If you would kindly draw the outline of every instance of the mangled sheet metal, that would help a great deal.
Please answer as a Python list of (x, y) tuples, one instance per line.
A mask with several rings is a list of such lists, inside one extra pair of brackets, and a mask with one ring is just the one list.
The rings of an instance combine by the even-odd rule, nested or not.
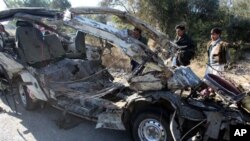
[(139, 91), (156, 90), (160, 90), (167, 87), (167, 83), (169, 78), (173, 76), (173, 71), (172, 71), (167, 68), (162, 71), (149, 72), (148, 73), (146, 68), (144, 73), (143, 71), (143, 74), (138, 76), (134, 76), (129, 82), (130, 82), (130, 86), (129, 87), (133, 90)]
[(204, 139), (205, 141), (208, 140), (208, 138), (217, 139), (218, 139), (222, 122), (223, 122), (223, 118), (224, 118), (222, 114), (223, 113), (217, 112), (205, 112), (205, 113), (207, 117), (207, 122), (209, 126), (208, 127), (206, 130), (204, 137)]
[(23, 65), (20, 64), (14, 60), (8, 55), (2, 52), (0, 52), (0, 63), (6, 71), (10, 79), (14, 76), (13, 75), (17, 74), (18, 73), (24, 68)]
[(133, 90), (139, 91), (156, 90), (160, 90), (164, 88), (165, 87), (162, 83), (161, 79), (156, 77), (152, 74), (148, 73), (150, 74), (147, 74), (142, 76), (138, 76), (131, 79), (130, 88)]
[(36, 7), (35, 8), (29, 7), (23, 7), (21, 8), (16, 8), (0, 11), (0, 21), (5, 21), (16, 18), (17, 19), (19, 19), (31, 22), (44, 27), (49, 30), (57, 34), (67, 41), (69, 41), (70, 37), (64, 33), (60, 32), (52, 27), (48, 25), (45, 23), (44, 22), (45, 19), (51, 19), (46, 21), (52, 22), (56, 22), (58, 24), (63, 24), (62, 17), (63, 19), (63, 13), (58, 10), (53, 10), (44, 8)]
[(131, 24), (136, 27), (140, 28), (143, 31), (145, 31), (149, 33), (150, 38), (154, 39), (157, 42), (161, 44), (161, 46), (166, 45), (167, 45), (168, 40), (169, 42), (168, 36), (160, 32), (159, 32), (152, 27), (150, 25), (139, 19), (130, 15), (129, 13), (115, 9), (108, 8), (102, 7), (95, 8), (91, 7), (77, 7), (75, 8), (71, 8), (70, 11), (73, 14), (108, 14), (115, 15), (120, 18), (125, 22), (127, 22)]
[(123, 112), (122, 111), (122, 110), (118, 111), (106, 112), (101, 113), (98, 117), (98, 122), (97, 120), (96, 128), (105, 128), (112, 129), (121, 130), (125, 130), (124, 124), (123, 124), (121, 116)]
[(87, 96), (94, 95), (96, 95), (95, 92), (96, 91), (104, 90), (105, 87), (110, 87), (111, 85), (112, 76), (108, 74), (109, 73), (104, 70), (99, 61), (89, 61), (77, 59), (74, 60), (70, 59), (64, 59), (54, 64), (50, 64), (49, 66), (39, 69), (36, 71), (40, 74), (40, 78), (44, 78), (41, 81), (48, 86), (55, 92), (56, 92), (58, 96), (63, 95), (67, 95), (72, 98), (75, 97), (74, 99), (78, 99), (78, 100)]
[[(160, 104), (164, 101), (164, 110), (167, 103), (167, 112), (175, 111), (170, 124), (177, 118), (181, 125), (172, 126), (171, 130), (177, 130), (182, 128), (183, 120), (201, 121), (200, 124), (208, 120), (205, 136), (216, 139), (218, 138), (221, 125), (225, 123), (223, 120), (229, 117), (242, 122), (240, 115), (238, 111), (220, 114), (213, 111), (205, 114), (201, 108), (206, 107), (207, 103), (193, 99), (183, 100), (181, 96), (173, 93), (172, 90), (181, 89), (187, 87), (197, 87), (202, 81), (187, 67), (183, 67), (171, 68), (164, 65), (164, 59), (158, 55), (164, 50), (168, 48), (168, 37), (127, 13), (112, 9), (100, 8), (78, 8), (69, 10), (73, 16), (69, 18), (65, 17), (64, 21), (61, 19), (55, 19), (60, 22), (70, 26), (82, 32), (107, 40), (118, 47), (131, 58), (141, 64), (132, 74), (128, 79), (129, 85), (120, 84), (113, 81), (113, 77), (107, 72), (107, 69), (97, 62), (88, 60), (78, 59), (66, 59), (63, 52), (58, 58), (39, 68), (32, 66), (26, 67), (25, 71), (21, 71), (24, 67), (3, 53), (0, 53), (0, 62), (12, 78), (15, 73), (20, 74), (29, 91), (36, 98), (45, 101), (52, 102), (53, 106), (75, 115), (92, 120), (97, 122), (96, 128), (108, 128), (121, 130), (125, 130), (126, 123), (132, 121), (129, 116), (134, 117), (133, 113), (137, 113), (137, 105), (144, 105), (139, 102), (151, 103), (154, 106)], [(80, 16), (77, 14), (113, 14), (131, 23), (135, 26), (149, 33), (150, 37), (158, 43), (155, 51), (150, 50), (146, 45), (130, 37), (127, 30), (118, 30), (114, 28)], [(10, 17), (27, 20), (50, 29), (67, 40), (68, 36), (53, 29), (45, 24), (42, 15), (25, 12), (24, 13), (19, 11), (13, 12), (7, 17), (2, 18), (10, 18)], [(249, 110), (249, 95), (241, 103), (243, 108)], [(174, 135), (179, 136), (174, 139), (180, 140), (180, 135)], [(207, 105), (213, 110), (216, 108)], [(0, 89), (5, 87), (0, 85)]]
[[(188, 86), (192, 87), (200, 83), (200, 79), (188, 68), (179, 68), (175, 70), (172, 70), (164, 65), (164, 59), (158, 54), (164, 52), (163, 50), (169, 48), (169, 40), (167, 36), (162, 33), (157, 31), (146, 23), (136, 18), (125, 12), (113, 9), (105, 8), (86, 8), (81, 7), (77, 8), (71, 8), (70, 11), (65, 18), (67, 24), (78, 30), (88, 33), (94, 34), (94, 36), (100, 37), (109, 41), (113, 43), (123, 50), (124, 53), (137, 62), (141, 64), (145, 61), (147, 63), (143, 64), (147, 68), (147, 72), (152, 74), (146, 74), (144, 73), (129, 80), (131, 83), (130, 87), (134, 90), (159, 90), (165, 88), (174, 89), (183, 88)], [(127, 22), (142, 30), (147, 32), (151, 38), (155, 40), (157, 44), (156, 47), (157, 48), (155, 52), (151, 50), (145, 45), (130, 37), (126, 30), (119, 31), (113, 27), (103, 24), (97, 22), (80, 16), (82, 14), (110, 14), (115, 15)], [(172, 72), (165, 76), (164, 72)], [(155, 71), (159, 72), (161, 73), (154, 74)], [(173, 76), (170, 74), (174, 74)], [(167, 58), (167, 56), (164, 57)]]
[(200, 78), (195, 74), (194, 73), (189, 67), (185, 67), (181, 66), (182, 67), (179, 67), (175, 69), (172, 77), (168, 79), (167, 84), (168, 85), (167, 87), (171, 89), (181, 89), (187, 87), (193, 87), (193, 88), (199, 85), (201, 82)]
[(20, 13), (32, 15), (37, 16), (49, 18), (52, 18), (60, 16), (59, 11), (57, 10), (48, 10), (50, 9), (35, 7), (37, 8), (27, 7), (22, 7), (24, 8), (19, 8), (9, 9), (1, 11), (0, 12), (0, 21), (4, 21), (10, 19), (12, 19), (16, 13)]
[(130, 88), (134, 90), (140, 91), (155, 90), (160, 90), (164, 88), (167, 88), (173, 90), (181, 89), (189, 87), (193, 87), (193, 88), (199, 85), (201, 82), (200, 78), (196, 75), (193, 72), (189, 67), (178, 67), (178, 68), (171, 70), (167, 68), (163, 71), (159, 72), (153, 72), (138, 76), (133, 77), (130, 81)]
[[(82, 14), (107, 14), (114, 15), (118, 17), (124, 22), (131, 24), (136, 27), (147, 33), (147, 35), (155, 41), (155, 48), (160, 51), (156, 52), (153, 53), (157, 54), (157, 57), (153, 56), (153, 58), (158, 64), (159, 65), (163, 65), (163, 63), (162, 61), (170, 57), (168, 56), (170, 55), (168, 51), (169, 49), (169, 37), (161, 32), (158, 31), (147, 23), (133, 16), (126, 12), (115, 9), (100, 7), (96, 8), (84, 7), (78, 7), (74, 8), (71, 8), (70, 11), (71, 13), (72, 11), (73, 15)], [(147, 48), (144, 47), (144, 49), (148, 51)]]
[[(139, 19), (132, 16), (128, 13), (121, 11), (113, 9), (105, 8), (71, 8), (68, 14), (65, 14), (64, 20), (62, 20), (57, 11), (51, 11), (44, 9), (20, 9), (5, 11), (0, 14), (0, 16), (7, 12), (9, 15), (5, 17), (2, 16), (3, 19), (8, 18), (15, 18), (27, 20), (43, 26), (48, 29), (56, 33), (60, 36), (67, 40), (70, 38), (70, 37), (56, 30), (49, 26), (44, 23), (43, 18), (46, 17), (54, 19), (73, 28), (83, 32), (89, 34), (105, 39), (119, 48), (132, 59), (139, 63), (144, 65), (145, 69), (142, 74), (132, 79), (130, 78), (131, 85), (133, 90), (159, 90), (164, 88), (175, 89), (182, 88), (188, 86), (194, 86), (199, 83), (199, 79), (193, 74), (191, 70), (185, 69), (183, 68), (171, 69), (164, 65), (164, 59), (159, 55), (165, 50), (169, 48), (169, 41), (168, 36), (156, 30), (155, 29)], [(156, 41), (156, 52), (151, 50), (144, 44), (131, 37), (128, 33), (128, 30), (119, 30), (113, 27), (79, 16), (82, 14), (113, 14), (135, 26), (148, 33), (150, 37)], [(31, 13), (32, 10), (35, 13)], [(168, 72), (167, 74), (164, 72)]]
[[(168, 45), (169, 41), (168, 36), (160, 32), (159, 32), (152, 27), (150, 26), (146, 23), (132, 16), (128, 13), (121, 11), (113, 9), (107, 8), (86, 8), (80, 7), (78, 8), (72, 8), (70, 9), (71, 15), (73, 17), (68, 17), (72, 20), (69, 21), (74, 21), (76, 25), (81, 22), (84, 23), (84, 22), (79, 20), (79, 16), (77, 15), (86, 14), (108, 14), (115, 15), (127, 22), (135, 26), (148, 33), (149, 33), (150, 38), (154, 39), (158, 45), (156, 45), (159, 50), (158, 52), (162, 52), (164, 48), (168, 48), (169, 46)], [(91, 26), (96, 28), (100, 30), (101, 31), (105, 31), (119, 37), (120, 38), (122, 37), (124, 41), (128, 44), (134, 44), (131, 46), (132, 45), (126, 46), (120, 44), (120, 42), (116, 41), (116, 42), (119, 48), (120, 46), (118, 45), (121, 45), (121, 47), (124, 52), (129, 56), (140, 63), (142, 63), (141, 60), (145, 60), (145, 59), (144, 55), (139, 56), (139, 53), (141, 53), (145, 52), (147, 56), (150, 56), (154, 61), (157, 65), (162, 65), (164, 64), (162, 58), (159, 57), (157, 52), (152, 52), (147, 46), (136, 42), (132, 37), (127, 36), (121, 36), (121, 32), (110, 28), (113, 28), (106, 25), (105, 26), (98, 24), (100, 23), (96, 24), (96, 22), (89, 22)], [(128, 47), (133, 47), (131, 48), (135, 50), (131, 52), (134, 52), (138, 54), (136, 55), (141, 57), (140, 58), (136, 58), (130, 51), (131, 51)], [(114, 39), (117, 39), (112, 37), (111, 42), (114, 42)], [(143, 52), (141, 52), (139, 48), (143, 48)], [(156, 55), (151, 55), (154, 54)]]
[(123, 39), (119, 37), (124, 36), (124, 33), (122, 36), (121, 33), (116, 28), (97, 22), (96, 21), (81, 17), (82, 16), (75, 16), (73, 19), (66, 21), (66, 24), (82, 32), (90, 34), (96, 37), (101, 37), (99, 38), (105, 39), (109, 41), (115, 45), (120, 48), (129, 56), (138, 62), (141, 63), (143, 62), (143, 58), (146, 58), (147, 56), (145, 52), (139, 45), (134, 43), (135, 42), (130, 41), (132, 37), (127, 36)]

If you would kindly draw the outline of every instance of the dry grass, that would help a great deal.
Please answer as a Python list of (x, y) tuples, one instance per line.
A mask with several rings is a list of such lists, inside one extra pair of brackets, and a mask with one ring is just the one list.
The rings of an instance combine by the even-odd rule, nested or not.
[(196, 58), (192, 60), (190, 66), (194, 73), (201, 78), (203, 78), (203, 77), (205, 74), (207, 59), (207, 57), (205, 53), (204, 56), (201, 56)]
[(250, 84), (250, 61), (248, 60), (244, 60), (240, 61), (236, 63), (231, 66), (230, 71), (229, 69), (227, 74), (226, 72), (227, 77), (230, 79), (232, 79), (235, 83), (239, 84), (243, 84), (247, 83)]
[(111, 52), (107, 49), (105, 49), (102, 57), (102, 61), (103, 65), (109, 68), (111, 67), (117, 69), (121, 69), (126, 71), (130, 71), (131, 70), (130, 59), (130, 58), (123, 53), (119, 48), (115, 47), (113, 47), (112, 49), (111, 47)]
[(205, 68), (205, 64), (203, 64), (196, 60), (193, 60), (190, 65), (191, 68), (195, 74), (201, 78), (204, 76), (206, 67)]
[[(226, 79), (235, 83), (236, 84), (246, 84), (246, 83), (250, 84), (250, 61), (246, 59), (247, 60), (243, 60), (236, 62), (229, 67), (230, 68), (224, 71), (223, 74), (225, 78)], [(194, 73), (201, 78), (203, 78), (205, 74), (206, 67), (206, 63), (207, 57), (200, 57), (192, 61), (190, 66)]]
[[(230, 81), (236, 85), (243, 84), (243, 85), (248, 84), (250, 84), (250, 61), (244, 60), (242, 60), (232, 65), (229, 69), (224, 72), (223, 73), (224, 76), (222, 77), (228, 81)], [(198, 60), (193, 60), (190, 66), (194, 73), (201, 78), (203, 78), (205, 73), (206, 67), (206, 63), (203, 63), (206, 61)]]

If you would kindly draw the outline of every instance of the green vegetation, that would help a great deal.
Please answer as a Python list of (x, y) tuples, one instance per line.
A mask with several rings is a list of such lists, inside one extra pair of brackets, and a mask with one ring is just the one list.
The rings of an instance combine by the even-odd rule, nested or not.
[[(223, 39), (232, 44), (233, 48), (231, 52), (239, 53), (238, 47), (250, 42), (250, 0), (184, 0), (104, 0), (99, 4), (103, 6), (113, 7), (117, 7), (122, 8), (128, 12), (142, 19), (163, 32), (169, 35), (172, 40), (175, 36), (175, 32), (174, 28), (176, 24), (182, 24), (186, 25), (188, 33), (193, 39), (196, 43), (197, 47), (197, 55), (203, 56), (206, 51), (206, 44), (209, 39), (210, 41), (210, 32), (211, 28), (215, 27), (219, 27), (223, 29)], [(236, 45), (232, 43), (239, 43), (242, 45)], [(120, 23), (118, 20), (118, 24)]]
[(57, 9), (64, 10), (71, 7), (71, 5), (69, 1), (67, 0), (2, 0), (5, 2), (6, 6), (10, 8), (23, 7), (46, 7), (53, 8)]
[[(239, 48), (243, 48), (244, 44), (250, 43), (250, 0), (102, 0), (99, 6), (121, 8), (145, 21), (158, 29), (163, 32), (169, 35), (172, 40), (175, 36), (175, 32), (174, 28), (176, 24), (182, 24), (186, 25), (188, 34), (192, 37), (195, 42), (197, 46), (197, 55), (203, 56), (206, 51), (206, 42), (211, 39), (209, 34), (212, 27), (221, 27), (223, 30), (223, 39), (231, 44), (235, 48), (231, 51), (236, 53), (235, 57), (240, 52)], [(3, 0), (9, 8), (20, 7), (48, 7), (63, 10), (72, 6), (67, 0)], [(120, 19), (113, 17), (106, 18), (102, 15), (96, 15), (91, 17), (103, 23), (107, 23), (107, 21), (111, 21), (121, 28), (132, 28), (132, 27), (123, 23)], [(238, 56), (233, 58), (239, 58)]]

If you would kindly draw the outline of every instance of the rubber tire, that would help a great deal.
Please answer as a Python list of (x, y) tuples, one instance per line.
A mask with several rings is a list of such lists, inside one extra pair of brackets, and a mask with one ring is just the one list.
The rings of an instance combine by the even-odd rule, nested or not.
[(169, 117), (163, 109), (155, 108), (149, 108), (151, 109), (141, 111), (136, 114), (135, 118), (134, 118), (131, 126), (132, 136), (134, 140), (135, 141), (142, 141), (139, 136), (138, 134), (138, 130), (140, 123), (144, 120), (148, 118), (154, 119), (158, 121), (161, 121), (161, 123), (164, 127), (166, 129), (167, 139), (166, 141), (173, 141), (173, 139), (170, 130), (169, 125), (170, 125), (168, 121), (169, 121)]
[[(37, 101), (37, 100), (31, 98), (28, 92), (27, 87), (22, 85), (23, 84), (19, 84), (18, 86), (18, 90), (20, 101), (25, 109), (28, 110), (32, 111), (33, 110), (37, 109), (38, 102)], [(21, 96), (22, 96), (26, 99), (26, 103), (22, 100)], [(23, 93), (20, 92), (20, 87), (24, 88), (23, 89)]]

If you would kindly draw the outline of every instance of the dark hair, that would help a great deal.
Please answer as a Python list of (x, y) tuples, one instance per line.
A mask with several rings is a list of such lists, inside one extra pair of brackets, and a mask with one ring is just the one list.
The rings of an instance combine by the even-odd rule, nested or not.
[(217, 27), (213, 28), (211, 31), (211, 33), (215, 33), (220, 35), (222, 33), (222, 29), (221, 29)]
[(183, 31), (184, 29), (185, 31), (185, 26), (183, 25), (176, 25), (175, 29), (179, 29)]
[(141, 35), (142, 31), (142, 30), (136, 27), (135, 26), (134, 31), (138, 31)]

